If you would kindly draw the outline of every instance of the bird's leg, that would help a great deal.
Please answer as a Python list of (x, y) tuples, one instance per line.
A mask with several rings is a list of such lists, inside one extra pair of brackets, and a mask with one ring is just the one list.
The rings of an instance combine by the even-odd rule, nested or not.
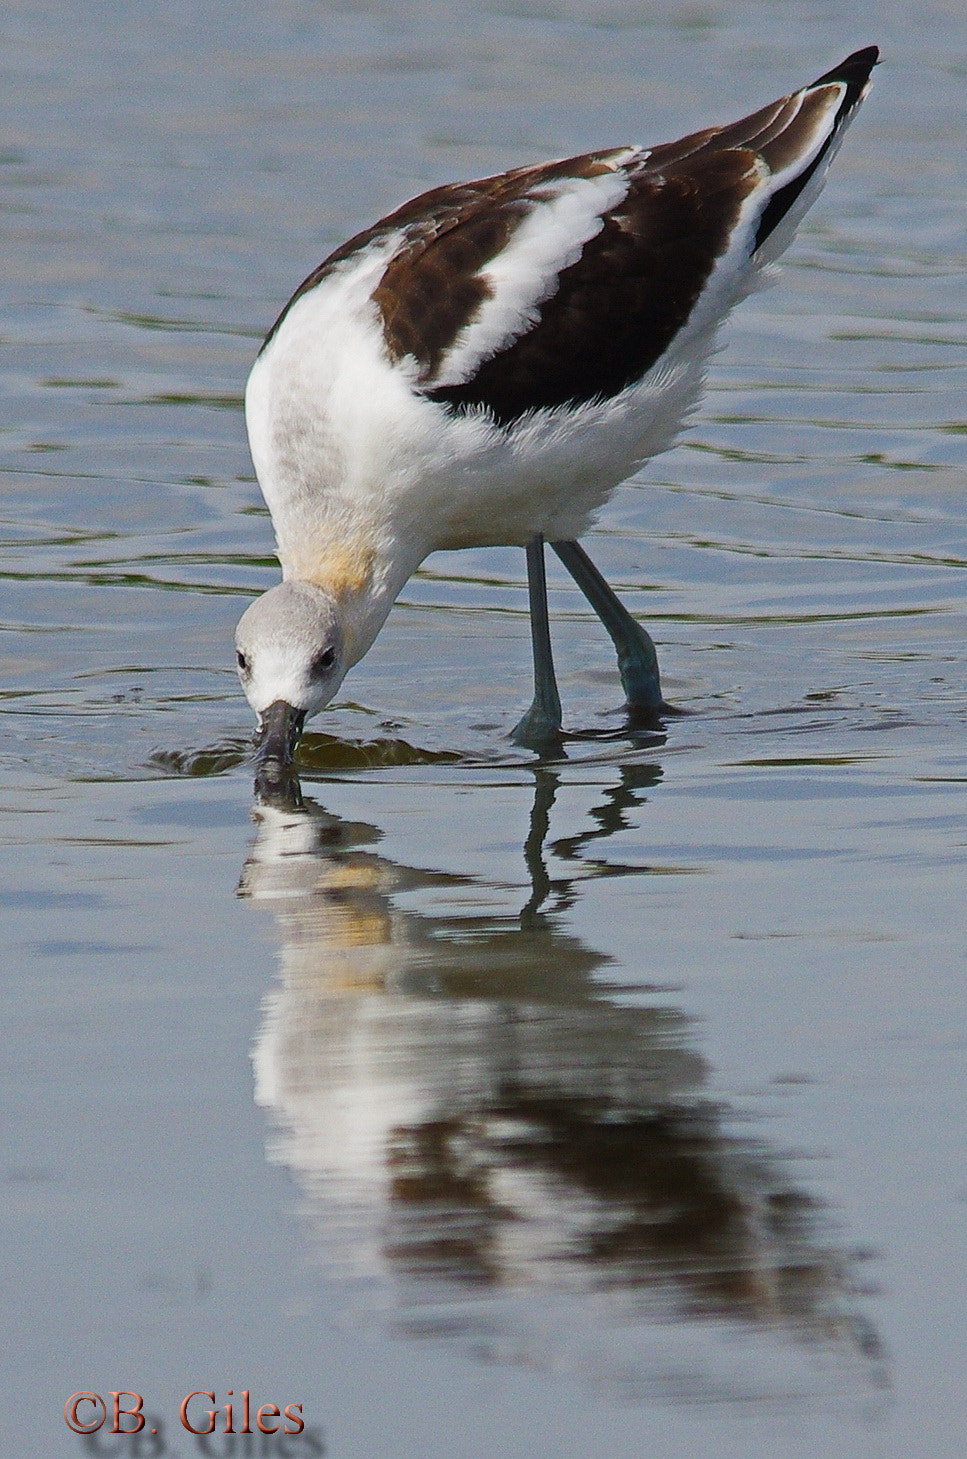
[(544, 539), (539, 535), (526, 546), (531, 629), (533, 652), (535, 689), (533, 703), (511, 733), (513, 741), (520, 746), (536, 748), (560, 741), (562, 720), (560, 699), (555, 677), (549, 629), (544, 554)]
[(633, 716), (653, 720), (663, 713), (675, 712), (662, 699), (657, 653), (652, 639), (621, 602), (579, 543), (573, 540), (552, 542), (553, 549), (584, 594), (608, 632), (617, 652), (619, 674), (627, 697), (628, 708)]

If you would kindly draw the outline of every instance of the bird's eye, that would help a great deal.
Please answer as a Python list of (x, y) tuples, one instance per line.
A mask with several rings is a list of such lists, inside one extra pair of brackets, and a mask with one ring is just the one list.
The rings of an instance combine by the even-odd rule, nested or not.
[(313, 659), (310, 665), (310, 674), (312, 678), (320, 678), (326, 675), (332, 668), (336, 659), (336, 652), (334, 648), (329, 647), (317, 654)]
[(247, 658), (241, 651), (237, 651), (236, 658), (238, 669), (240, 673), (245, 674), (249, 673), (249, 663)]

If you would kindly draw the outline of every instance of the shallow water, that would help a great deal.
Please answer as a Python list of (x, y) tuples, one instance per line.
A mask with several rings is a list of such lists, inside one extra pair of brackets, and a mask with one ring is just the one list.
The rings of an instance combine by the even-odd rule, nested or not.
[[(2, 1230), (6, 1390), (19, 1401), (0, 1439), (3, 1454), (553, 1455), (958, 1456), (967, 1430), (962, 1370), (967, 1302), (965, 810), (965, 200), (967, 25), (957, 7), (725, 4), (325, 5), (293, 0), (274, 5), (11, 2), (2, 15), (0, 486), (3, 544), (0, 859), (5, 927)], [(729, 325), (702, 410), (684, 442), (617, 493), (591, 542), (595, 558), (658, 639), (668, 697), (692, 711), (660, 737), (623, 738), (610, 647), (575, 589), (551, 568), (555, 646), (570, 738), (560, 761), (540, 763), (507, 740), (530, 692), (522, 553), (437, 554), (408, 586), (382, 637), (305, 744), (302, 812), (253, 806), (249, 716), (231, 668), (234, 618), (277, 574), (244, 440), (240, 396), (258, 341), (296, 282), (340, 239), (422, 186), (599, 144), (664, 138), (762, 102), (873, 40), (887, 60), (775, 288), (746, 302)], [(155, 1436), (75, 1438), (61, 1415), (71, 1393), (140, 1392)], [(222, 1434), (228, 1389), (257, 1403), (303, 1403), (307, 1433), (273, 1441)], [(203, 1442), (179, 1426), (178, 1403), (195, 1388), (215, 1392), (220, 1432)]]

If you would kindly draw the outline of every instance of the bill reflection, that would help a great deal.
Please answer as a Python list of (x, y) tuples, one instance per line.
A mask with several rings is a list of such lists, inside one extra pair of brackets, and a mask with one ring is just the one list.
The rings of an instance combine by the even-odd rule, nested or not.
[(374, 1279), (392, 1293), (388, 1326), (406, 1332), (464, 1336), (490, 1357), (580, 1365), (632, 1387), (744, 1396), (815, 1383), (805, 1353), (822, 1354), (827, 1371), (875, 1366), (878, 1345), (856, 1309), (853, 1266), (835, 1240), (828, 1215), (794, 1180), (778, 1155), (737, 1133), (737, 1120), (709, 1095), (709, 1073), (686, 1019), (663, 996), (609, 982), (605, 958), (573, 935), (559, 909), (574, 899), (580, 874), (628, 874), (632, 869), (594, 861), (595, 843), (613, 833), (656, 775), (653, 766), (622, 771), (591, 814), (586, 832), (553, 845), (555, 863), (575, 873), (551, 878), (544, 847), (558, 781), (550, 770), (538, 770), (531, 833), (523, 850), (532, 888), (525, 906), (494, 913), (487, 889), (458, 874), (411, 869), (378, 855), (376, 828), (337, 820), (313, 803), (256, 808), (257, 835), (239, 893), (272, 907), (280, 936), (280, 977), (267, 999), (254, 1054), (257, 1099), (271, 1115), (270, 1157), (291, 1170), (325, 1265)]

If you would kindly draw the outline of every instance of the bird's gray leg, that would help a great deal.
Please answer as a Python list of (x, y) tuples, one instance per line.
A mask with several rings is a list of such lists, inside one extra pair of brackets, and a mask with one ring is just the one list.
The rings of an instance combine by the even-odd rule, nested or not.
[(658, 661), (654, 644), (650, 636), (630, 614), (576, 540), (552, 542), (553, 549), (584, 594), (607, 630), (617, 651), (618, 667), (630, 711), (652, 717), (671, 711), (662, 698)]
[(560, 741), (562, 720), (560, 699), (555, 677), (550, 638), (546, 586), (543, 536), (537, 536), (526, 547), (535, 689), (533, 703), (511, 733), (515, 744), (533, 748)]

